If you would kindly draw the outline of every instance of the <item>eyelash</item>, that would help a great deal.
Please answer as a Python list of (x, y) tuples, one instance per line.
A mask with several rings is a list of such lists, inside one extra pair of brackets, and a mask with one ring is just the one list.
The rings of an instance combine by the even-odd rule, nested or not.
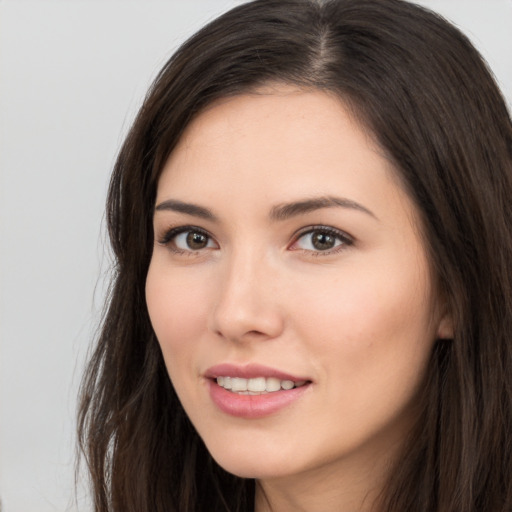
[[(296, 251), (300, 251), (316, 256), (326, 256), (337, 253), (354, 244), (354, 239), (346, 233), (331, 227), (320, 225), (314, 225), (303, 229), (294, 235), (293, 240), (289, 247), (293, 247), (299, 240), (307, 235), (311, 235), (314, 233), (319, 233), (333, 237), (342, 242), (331, 249), (324, 250), (294, 249), (290, 249)], [(211, 240), (215, 239), (205, 230), (196, 226), (179, 226), (181, 227), (172, 228), (168, 230), (158, 239), (158, 243), (169, 248), (174, 253), (179, 254), (196, 255), (204, 249), (192, 250), (194, 249), (181, 249), (175, 246), (171, 246), (171, 242), (179, 235), (185, 233), (196, 233), (204, 236)]]
[(196, 226), (179, 226), (181, 227), (172, 228), (166, 231), (163, 236), (158, 239), (158, 243), (165, 246), (175, 254), (180, 254), (193, 255), (197, 254), (202, 250), (185, 249), (181, 249), (171, 244), (174, 239), (181, 234), (186, 233), (195, 233), (200, 234), (208, 238), (208, 240), (213, 240), (213, 238), (208, 232), (203, 229)]
[(340, 230), (331, 227), (320, 225), (313, 226), (310, 226), (301, 230), (294, 236), (293, 241), (290, 247), (296, 244), (299, 240), (307, 235), (311, 235), (314, 233), (319, 233), (330, 236), (342, 242), (330, 249), (323, 250), (294, 249), (292, 250), (300, 251), (315, 256), (326, 256), (338, 253), (346, 249), (354, 243), (354, 239), (346, 233)]

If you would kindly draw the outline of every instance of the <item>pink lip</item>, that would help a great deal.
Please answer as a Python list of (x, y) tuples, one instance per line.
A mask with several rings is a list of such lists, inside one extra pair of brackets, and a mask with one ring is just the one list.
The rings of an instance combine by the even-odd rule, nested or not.
[[(252, 364), (244, 366), (238, 366), (230, 364), (221, 364), (208, 369), (205, 373), (208, 382), (210, 397), (217, 407), (223, 412), (232, 416), (248, 419), (255, 419), (264, 417), (275, 413), (299, 400), (311, 387), (310, 379), (294, 376), (269, 367), (256, 364)], [(242, 395), (227, 390), (217, 384), (214, 379), (219, 376), (227, 376), (244, 378), (267, 377), (273, 377), (281, 380), (308, 381), (305, 385), (289, 390), (284, 390), (258, 395)]]

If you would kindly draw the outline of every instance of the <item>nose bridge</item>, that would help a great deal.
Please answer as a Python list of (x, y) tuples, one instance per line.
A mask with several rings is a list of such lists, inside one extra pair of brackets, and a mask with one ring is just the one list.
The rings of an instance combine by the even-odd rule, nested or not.
[(276, 295), (275, 270), (264, 250), (259, 250), (255, 247), (248, 244), (241, 247), (234, 248), (224, 262), (213, 314), (213, 328), (215, 332), (225, 338), (241, 341), (245, 339), (260, 338), (271, 338), (279, 335), (283, 325), (283, 321)]

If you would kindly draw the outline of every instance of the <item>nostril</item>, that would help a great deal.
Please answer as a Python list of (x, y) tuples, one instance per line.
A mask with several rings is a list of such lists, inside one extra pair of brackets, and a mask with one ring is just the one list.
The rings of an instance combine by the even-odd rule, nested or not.
[(260, 336), (264, 336), (266, 335), (262, 332), (255, 330), (251, 330), (246, 333), (247, 335)]

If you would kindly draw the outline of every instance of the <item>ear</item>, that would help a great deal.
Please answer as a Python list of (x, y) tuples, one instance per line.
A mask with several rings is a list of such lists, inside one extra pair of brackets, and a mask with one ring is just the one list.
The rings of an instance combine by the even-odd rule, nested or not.
[(437, 339), (453, 339), (454, 334), (454, 330), (453, 321), (451, 313), (447, 312), (442, 316), (439, 322), (437, 333)]

